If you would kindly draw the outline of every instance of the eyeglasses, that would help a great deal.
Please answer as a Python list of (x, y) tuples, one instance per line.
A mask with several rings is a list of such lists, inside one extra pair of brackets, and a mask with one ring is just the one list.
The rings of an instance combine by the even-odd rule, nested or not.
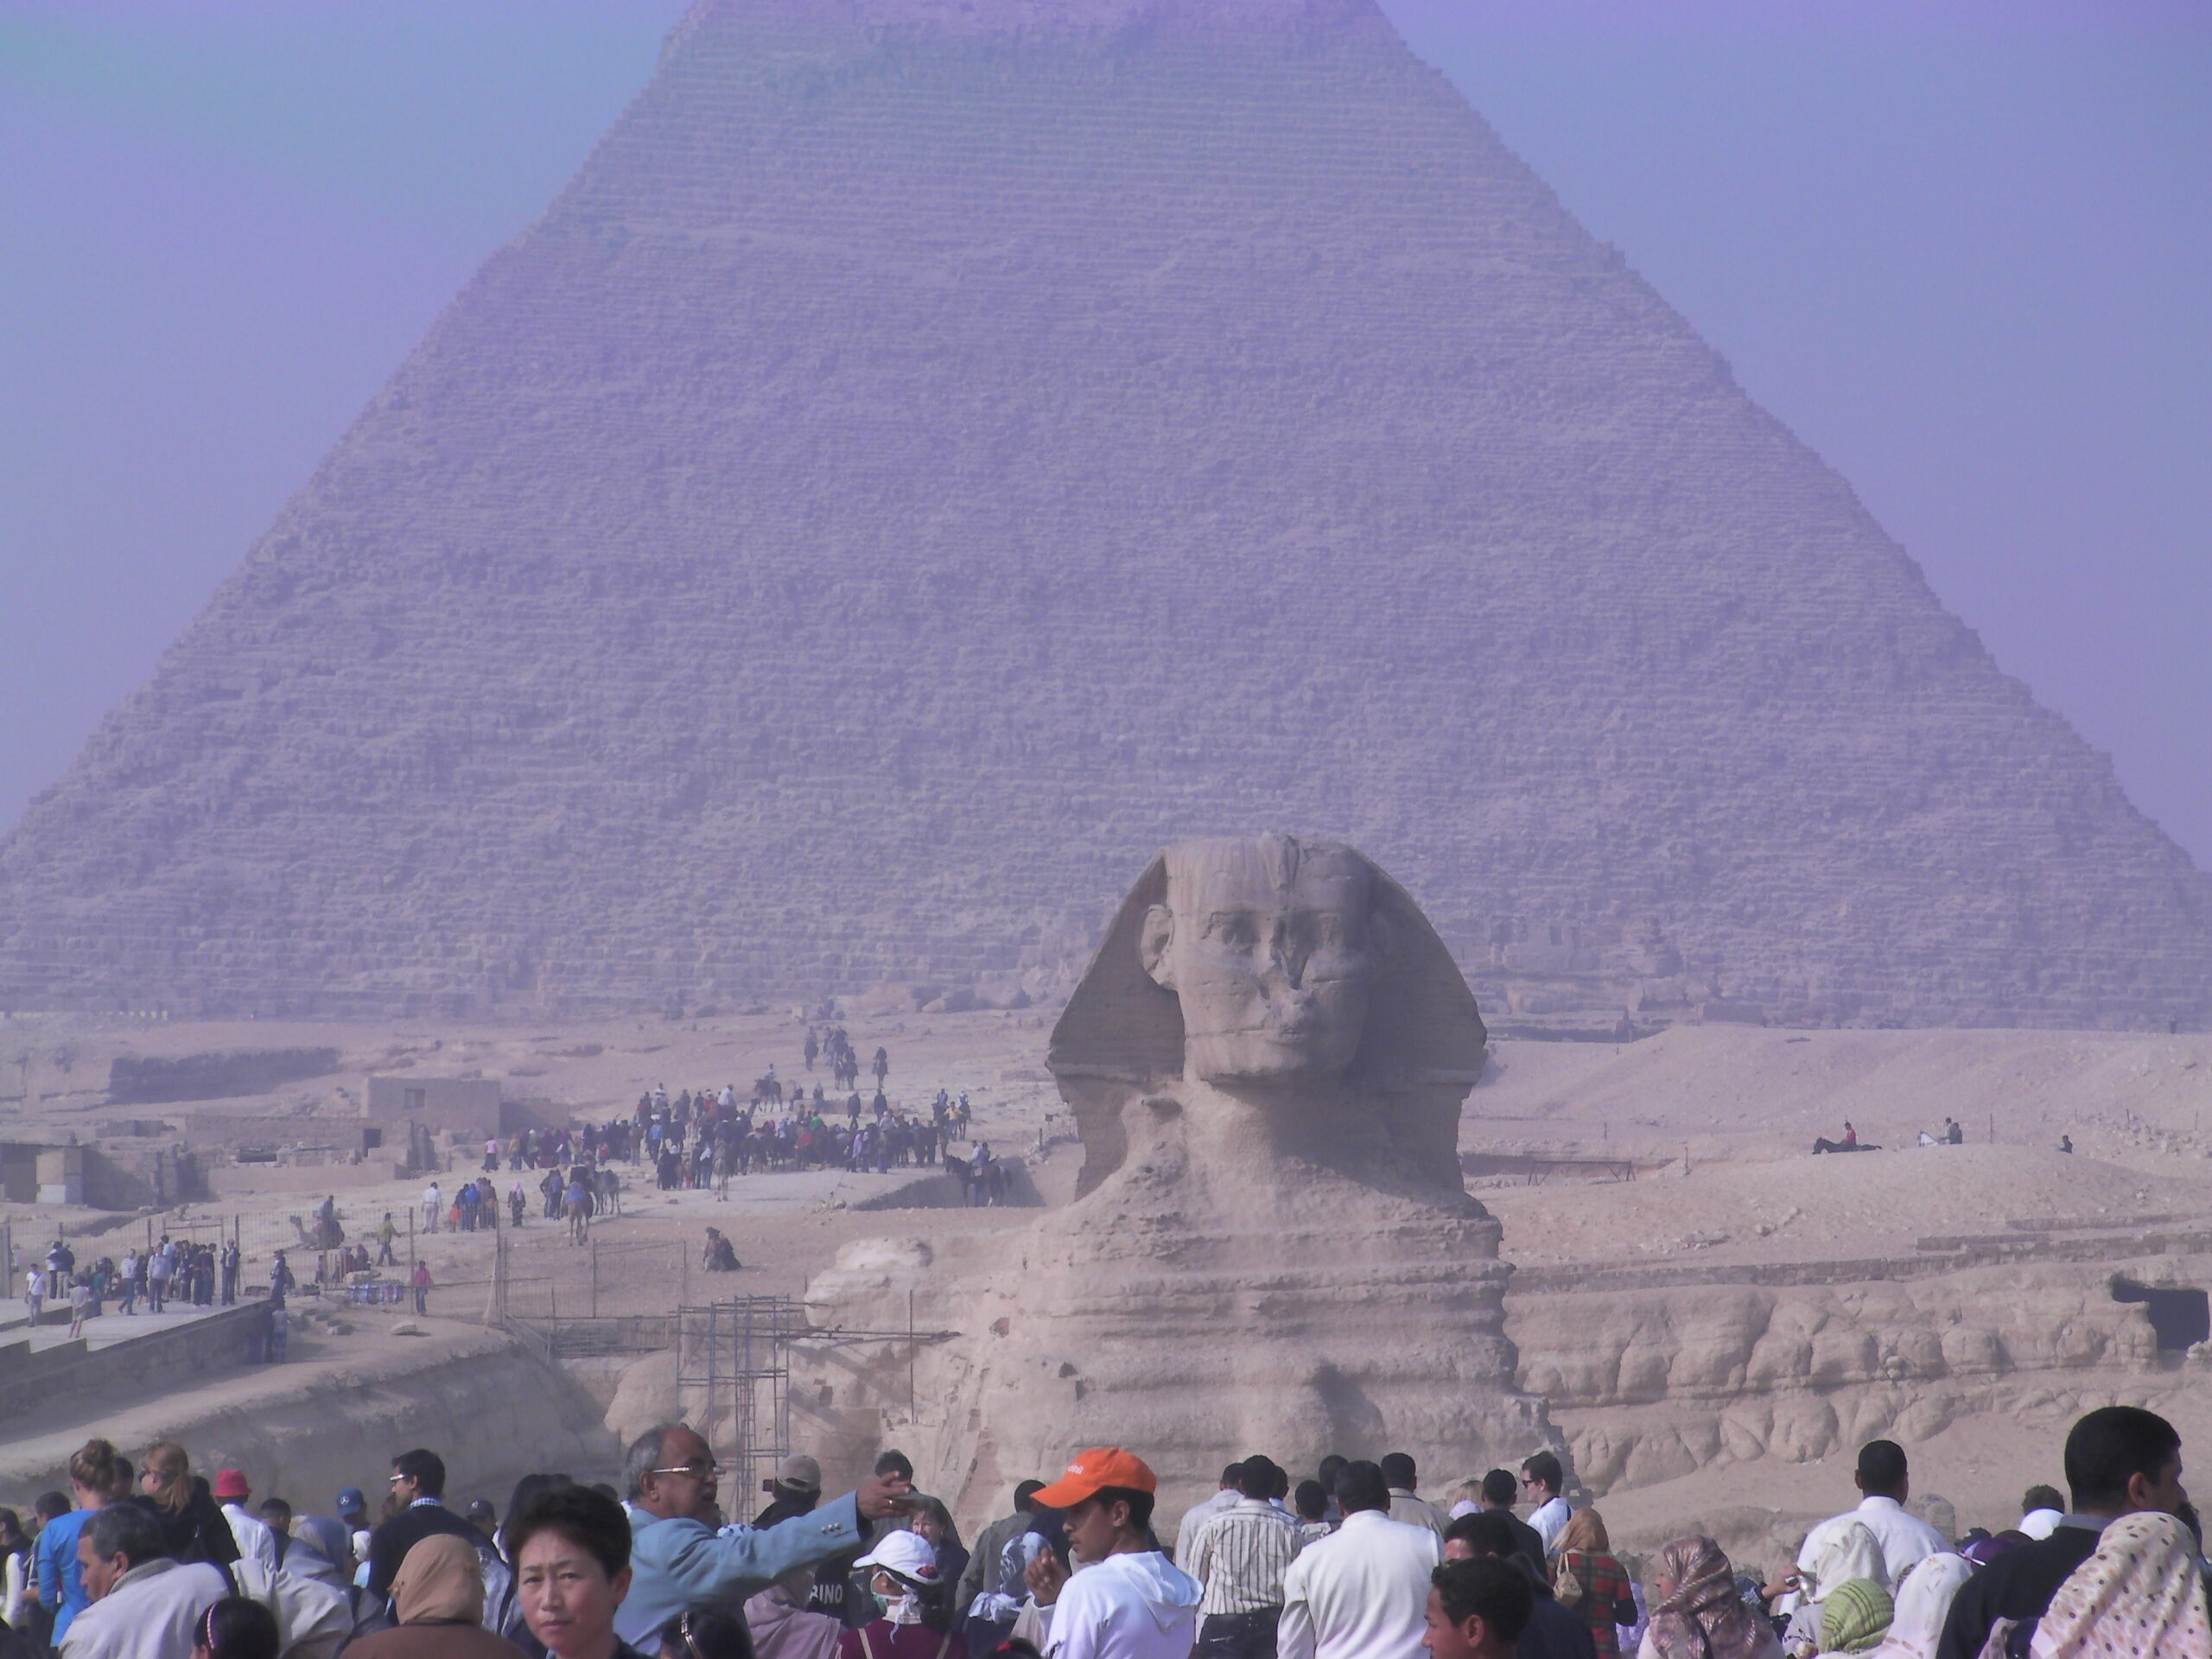
[(650, 1470), (649, 1473), (658, 1476), (684, 1476), (701, 1480), (718, 1479), (727, 1472), (725, 1466), (703, 1461), (695, 1461), (683, 1465)]

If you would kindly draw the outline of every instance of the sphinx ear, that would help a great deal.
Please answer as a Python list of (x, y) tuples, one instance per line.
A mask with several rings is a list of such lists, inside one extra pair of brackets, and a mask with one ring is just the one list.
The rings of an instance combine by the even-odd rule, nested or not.
[(1176, 989), (1168, 955), (1173, 931), (1173, 912), (1163, 903), (1149, 906), (1141, 923), (1138, 940), (1139, 958), (1146, 972), (1155, 983), (1170, 991)]

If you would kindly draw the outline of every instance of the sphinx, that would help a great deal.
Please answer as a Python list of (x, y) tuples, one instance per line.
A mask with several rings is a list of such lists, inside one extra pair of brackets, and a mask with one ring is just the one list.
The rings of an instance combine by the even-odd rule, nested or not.
[(1165, 1514), (1210, 1491), (1224, 1462), (1254, 1450), (1309, 1468), (1327, 1452), (1411, 1452), (1434, 1477), (1510, 1462), (1555, 1440), (1539, 1400), (1519, 1390), (1504, 1324), (1498, 1225), (1461, 1182), (1456, 1147), (1459, 1106), (1482, 1070), (1486, 1033), (1463, 976), (1410, 895), (1369, 859), (1344, 843), (1271, 835), (1185, 842), (1162, 851), (1136, 880), (1052, 1032), (1046, 1059), (1083, 1141), (1076, 1199), (1017, 1236), (858, 1242), (808, 1288), (808, 1316), (818, 1328), (885, 1331), (907, 1319), (950, 1337), (918, 1351), (868, 1353), (827, 1344), (793, 1371), (794, 1435), (818, 1457), (855, 1463), (894, 1432), (925, 1487), (981, 1510), (1024, 1474), (1058, 1468), (1076, 1446), (1119, 1443), (1139, 1452), (1161, 1476)]

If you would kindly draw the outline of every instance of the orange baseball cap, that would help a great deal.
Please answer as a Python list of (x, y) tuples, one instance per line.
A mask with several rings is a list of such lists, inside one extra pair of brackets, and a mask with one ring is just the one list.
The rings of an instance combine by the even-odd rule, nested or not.
[(1065, 1510), (1083, 1502), (1104, 1487), (1133, 1490), (1149, 1493), (1157, 1491), (1157, 1477), (1141, 1459), (1117, 1446), (1087, 1449), (1077, 1455), (1060, 1479), (1033, 1494), (1033, 1502), (1050, 1509)]

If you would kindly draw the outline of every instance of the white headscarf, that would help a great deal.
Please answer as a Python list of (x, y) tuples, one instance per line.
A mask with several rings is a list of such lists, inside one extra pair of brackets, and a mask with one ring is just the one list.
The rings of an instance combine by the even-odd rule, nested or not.
[(1834, 1588), (1847, 1581), (1863, 1579), (1886, 1589), (1888, 1586), (1887, 1563), (1877, 1537), (1865, 1523), (1855, 1520), (1837, 1529), (1824, 1543), (1815, 1564), (1814, 1600), (1824, 1599)]
[(2139, 1512), (2116, 1518), (2104, 1529), (2098, 1548), (2059, 1588), (2038, 1625), (2031, 1649), (2031, 1659), (2212, 1659), (2212, 1617), (2191, 1534), (2177, 1518), (2161, 1512)]
[(1891, 1631), (1867, 1659), (1934, 1659), (1948, 1609), (1960, 1587), (1974, 1574), (1975, 1566), (1960, 1554), (1946, 1551), (1929, 1555), (1908, 1570), (1897, 1591)]

